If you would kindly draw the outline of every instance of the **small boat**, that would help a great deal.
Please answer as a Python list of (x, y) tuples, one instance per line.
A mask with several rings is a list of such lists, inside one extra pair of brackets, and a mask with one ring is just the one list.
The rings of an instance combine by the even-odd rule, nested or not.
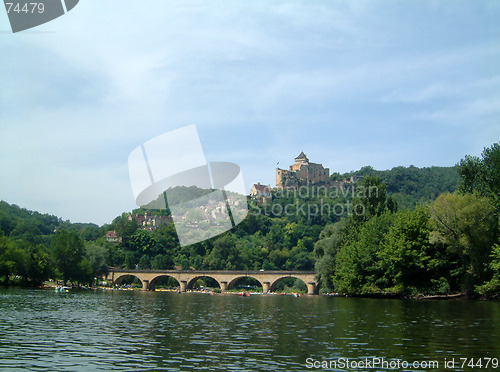
[(68, 293), (70, 288), (72, 287), (60, 286), (55, 288), (55, 292)]
[(246, 292), (239, 292), (238, 295), (244, 297), (249, 297), (250, 295), (250, 293)]

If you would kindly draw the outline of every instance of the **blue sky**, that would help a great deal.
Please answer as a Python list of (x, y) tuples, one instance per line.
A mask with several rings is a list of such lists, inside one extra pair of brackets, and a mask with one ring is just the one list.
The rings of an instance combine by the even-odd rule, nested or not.
[(127, 167), (127, 156), (136, 146), (160, 134), (190, 124), (196, 124), (208, 161), (230, 161), (240, 165), (247, 187), (257, 181), (274, 184), (276, 163), (286, 168), (302, 150), (313, 161), (322, 163), (333, 171), (346, 172), (369, 164), (378, 169), (389, 169), (395, 166), (452, 166), (466, 154), (478, 155), (500, 137), (500, 1), (267, 1), (235, 2), (221, 1), (173, 1), (83, 0), (70, 12), (52, 22), (12, 35), (5, 11), (0, 13), (0, 199), (76, 222), (107, 223), (121, 213), (135, 208)]

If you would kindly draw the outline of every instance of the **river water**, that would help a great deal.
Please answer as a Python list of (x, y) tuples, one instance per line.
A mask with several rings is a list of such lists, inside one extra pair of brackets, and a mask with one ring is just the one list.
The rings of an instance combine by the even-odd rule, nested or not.
[[(92, 290), (57, 293), (51, 290), (0, 289), (0, 370), (67, 371), (120, 370), (129, 371), (152, 370), (177, 371), (203, 370), (212, 371), (311, 371), (327, 363), (331, 370), (389, 370), (398, 363), (425, 363), (396, 370), (473, 370), (461, 366), (460, 358), (474, 358), (474, 364), (482, 357), (483, 370), (498, 370), (491, 362), (485, 369), (486, 358), (500, 358), (500, 303), (480, 301), (428, 301), (369, 299), (315, 296), (292, 297), (276, 295), (241, 297), (233, 295), (210, 295), (191, 293)], [(354, 369), (364, 361), (382, 363), (381, 358), (385, 358), (386, 365)], [(439, 362), (437, 369), (423, 368), (432, 361)], [(444, 364), (454, 360), (454, 368), (446, 368)]]

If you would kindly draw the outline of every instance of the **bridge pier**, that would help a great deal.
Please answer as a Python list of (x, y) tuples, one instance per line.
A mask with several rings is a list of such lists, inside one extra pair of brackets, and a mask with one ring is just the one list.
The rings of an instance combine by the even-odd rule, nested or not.
[(185, 281), (181, 280), (180, 283), (180, 292), (186, 292), (187, 286), (187, 281)]
[(314, 295), (318, 294), (317, 291), (317, 284), (314, 282), (310, 282), (308, 283), (307, 284), (308, 294), (310, 295)]
[(228, 283), (225, 281), (221, 281), (220, 284), (222, 293), (223, 292), (225, 292), (228, 288)]
[(147, 291), (149, 288), (149, 280), (143, 280), (142, 285), (142, 290), (143, 290)]
[(268, 282), (264, 282), (262, 283), (263, 285), (263, 293), (268, 293), (270, 289), (270, 283)]

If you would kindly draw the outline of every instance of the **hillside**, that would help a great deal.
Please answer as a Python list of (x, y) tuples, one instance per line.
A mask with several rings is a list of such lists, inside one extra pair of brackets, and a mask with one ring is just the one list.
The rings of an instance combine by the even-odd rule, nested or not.
[[(260, 205), (249, 199), (249, 214), (243, 222), (230, 231), (208, 240), (185, 247), (179, 245), (175, 229), (170, 223), (151, 230), (142, 227), (126, 213), (114, 219), (110, 224), (99, 227), (93, 224), (73, 224), (58, 217), (31, 211), (4, 202), (0, 202), (0, 281), (7, 282), (9, 277), (32, 277), (31, 286), (49, 277), (60, 277), (79, 281), (92, 279), (105, 269), (105, 265), (117, 267), (153, 269), (172, 269), (174, 265), (189, 268), (213, 270), (245, 269), (252, 270), (314, 270), (316, 258), (314, 248), (324, 227), (346, 219), (358, 197), (351, 193), (336, 195), (330, 192), (316, 193), (313, 187), (307, 195), (273, 192), (273, 202)], [(456, 168), (433, 167), (429, 168), (397, 167), (387, 171), (377, 171), (370, 167), (365, 167), (357, 171), (336, 176), (346, 178), (356, 175), (379, 177), (385, 183), (389, 202), (380, 207), (395, 211), (392, 199), (397, 199), (399, 210), (414, 209), (417, 204), (434, 200), (439, 194), (456, 190), (459, 178)], [(64, 254), (79, 257), (72, 272), (57, 254), (57, 247), (62, 244), (61, 249), (70, 249)], [(120, 241), (110, 242), (103, 236), (109, 231), (115, 231)], [(60, 242), (71, 239), (78, 249), (73, 251)], [(385, 201), (385, 186), (380, 190)], [(36, 274), (28, 274), (34, 270)]]
[(387, 186), (387, 192), (397, 201), (399, 209), (413, 209), (419, 204), (429, 202), (436, 199), (441, 194), (447, 192), (451, 193), (457, 190), (460, 177), (456, 167), (429, 167), (419, 168), (414, 166), (406, 167), (401, 166), (392, 168), (391, 170), (376, 170), (369, 166), (367, 166), (355, 171), (335, 176), (340, 179), (349, 179), (354, 175), (365, 176), (369, 175), (379, 177)]

